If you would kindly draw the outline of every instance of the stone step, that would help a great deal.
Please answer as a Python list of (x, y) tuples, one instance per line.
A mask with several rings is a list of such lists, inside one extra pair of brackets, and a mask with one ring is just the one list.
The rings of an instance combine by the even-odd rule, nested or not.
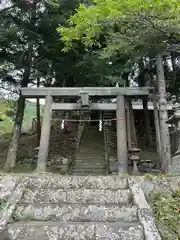
[(101, 172), (93, 172), (93, 170), (88, 172), (78, 171), (79, 170), (75, 171), (74, 171), (70, 173), (74, 176), (105, 176), (106, 174), (106, 172), (105, 171)]
[(91, 173), (97, 173), (99, 175), (103, 174), (107, 171), (105, 170), (107, 169), (103, 168), (104, 169), (100, 168), (95, 169), (97, 168), (92, 168), (88, 167), (90, 168), (78, 168), (72, 169), (71, 173), (81, 173), (79, 174), (83, 173), (81, 174), (87, 174), (91, 175)]
[(129, 189), (120, 190), (116, 190), (112, 191), (113, 190), (81, 189), (48, 189), (39, 189), (33, 188), (31, 189), (26, 189), (23, 196), (21, 200), (21, 202), (26, 203), (46, 203), (67, 204), (115, 204), (126, 205), (131, 203), (132, 201), (132, 194)]
[(86, 161), (87, 162), (81, 161), (76, 161), (74, 165), (74, 167), (79, 168), (84, 168), (82, 169), (86, 168), (89, 169), (87, 168), (98, 169), (102, 169), (106, 168), (103, 166), (105, 165), (104, 162), (100, 163), (101, 162), (94, 162), (88, 161), (90, 162)]
[(97, 164), (101, 165), (105, 164), (105, 160), (103, 159), (102, 158), (97, 160), (97, 158), (95, 159), (91, 158), (93, 159), (89, 158), (90, 159), (86, 158), (82, 159), (78, 158), (79, 159), (76, 159), (75, 163), (80, 164), (84, 164), (82, 163), (87, 164), (91, 164), (92, 165), (96, 164), (99, 165)]
[(101, 171), (106, 170), (105, 165), (106, 164), (102, 164), (98, 166), (98, 164), (96, 168), (95, 163), (96, 165), (95, 161), (93, 165), (93, 163), (87, 163), (86, 166), (83, 162), (80, 164), (75, 164), (74, 167), (75, 169), (79, 169), (81, 171), (85, 171), (94, 170), (95, 172), (97, 171)]
[(26, 187), (31, 188), (41, 189), (43, 188), (48, 189), (48, 188), (52, 190), (53, 189), (80, 189), (82, 188), (91, 189), (109, 190), (108, 189), (114, 190), (127, 189), (128, 187), (128, 181), (126, 177), (108, 176), (93, 177), (93, 176), (82, 177), (68, 176), (63, 176), (47, 174), (48, 175), (43, 175), (33, 176), (29, 177), (28, 186)]
[(92, 156), (90, 151), (89, 153), (84, 154), (86, 153), (80, 154), (77, 153), (76, 158), (76, 159), (84, 161), (82, 160), (85, 159), (91, 159), (95, 161), (100, 160), (102, 161), (104, 159), (104, 155), (106, 154), (102, 154), (96, 153), (98, 154), (92, 154)]
[(85, 149), (80, 148), (78, 151), (78, 153), (86, 153), (90, 151), (93, 155), (94, 152), (94, 154), (99, 153), (104, 153), (104, 147), (103, 145), (102, 149), (98, 149), (100, 148), (97, 146), (95, 146), (99, 148), (94, 149), (96, 148), (92, 149), (94, 148), (83, 148)]
[(92, 161), (96, 161), (94, 162), (99, 161), (104, 161), (104, 154), (103, 156), (101, 155), (95, 155), (95, 156), (88, 154), (90, 155), (83, 155), (85, 154), (81, 155), (77, 154), (76, 158), (77, 160), (86, 161), (84, 160)]
[(75, 173), (75, 170), (72, 174), (71, 172), (71, 175), (76, 176), (85, 176), (83, 177), (88, 176), (97, 176), (95, 177), (104, 176), (108, 174), (106, 172), (100, 173), (95, 173), (91, 172), (93, 171), (84, 173), (82, 172), (78, 172), (78, 169)]
[(55, 204), (41, 204), (37, 203), (32, 205), (24, 204), (18, 205), (14, 214), (14, 218), (17, 220), (24, 220), (29, 219), (27, 220), (42, 221), (62, 221), (66, 222), (69, 221), (86, 222), (91, 221), (104, 222), (108, 221), (111, 222), (115, 221), (132, 222), (138, 221), (137, 212), (137, 206), (129, 207), (120, 207), (116, 205), (110, 205), (112, 206), (104, 205), (98, 206), (94, 205), (90, 205), (64, 204), (59, 205)]
[(58, 240), (89, 240), (97, 239), (100, 240), (144, 240), (143, 227), (139, 224), (123, 224), (118, 222), (114, 223), (105, 223), (107, 224), (96, 222), (77, 222), (79, 223), (61, 222), (56, 223), (44, 221), (46, 222), (30, 222), (16, 222), (9, 224), (8, 228), (10, 236), (15, 240), (53, 240), (51, 239)]
[[(104, 145), (105, 144), (101, 145), (96, 144), (98, 145), (92, 145), (92, 143), (89, 143), (86, 145), (82, 143), (83, 147), (83, 150), (81, 146), (80, 147), (78, 151), (78, 152), (83, 153), (91, 152), (92, 150), (92, 153), (97, 153), (95, 152), (102, 153), (104, 152)], [(95, 139), (94, 141), (96, 141)]]
[(100, 157), (102, 158), (88, 157), (89, 158), (85, 157), (84, 159), (80, 159), (78, 155), (77, 157), (79, 158), (76, 158), (76, 162), (85, 162), (90, 163), (88, 162), (95, 163), (104, 163), (104, 158)]

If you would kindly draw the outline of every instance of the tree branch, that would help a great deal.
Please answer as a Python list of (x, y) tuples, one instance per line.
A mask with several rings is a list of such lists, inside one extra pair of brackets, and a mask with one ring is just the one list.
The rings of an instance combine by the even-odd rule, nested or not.
[[(147, 15), (143, 15), (140, 13), (139, 12), (139, 16), (145, 20), (150, 24), (149, 26), (158, 31), (166, 35), (167, 35), (167, 32), (157, 27), (153, 22), (154, 21), (151, 21)], [(144, 23), (145, 25), (145, 22)]]

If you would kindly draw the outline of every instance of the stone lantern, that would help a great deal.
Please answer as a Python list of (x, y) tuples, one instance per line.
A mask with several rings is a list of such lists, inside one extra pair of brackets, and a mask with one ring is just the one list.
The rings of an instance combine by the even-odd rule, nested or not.
[(173, 100), (172, 103), (174, 104), (173, 109), (173, 114), (166, 122), (167, 124), (171, 124), (173, 127), (174, 128), (173, 133), (176, 133), (177, 137), (177, 149), (175, 153), (175, 155), (172, 159), (172, 163), (171, 167), (170, 172), (175, 173), (180, 173), (180, 103), (175, 101), (175, 97), (173, 95), (172, 100)]
[(131, 150), (130, 148), (128, 152), (130, 153), (129, 159), (132, 161), (133, 165), (133, 168), (132, 175), (140, 175), (139, 169), (138, 169), (137, 165), (139, 162), (140, 157), (139, 159), (139, 157), (140, 149), (136, 148), (132, 148)]

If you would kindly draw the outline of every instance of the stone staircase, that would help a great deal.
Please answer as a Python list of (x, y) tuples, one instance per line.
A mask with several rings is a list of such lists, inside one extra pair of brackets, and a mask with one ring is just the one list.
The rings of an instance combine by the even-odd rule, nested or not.
[(18, 203), (8, 225), (8, 230), (10, 235), (10, 239), (17, 240), (89, 240), (145, 240), (144, 230), (138, 218), (138, 208), (134, 203), (132, 191), (128, 186), (127, 178), (110, 176), (89, 176), (85, 177), (71, 176), (56, 176), (45, 176), (31, 177), (29, 178), (25, 189), (21, 199)]
[(90, 175), (105, 175), (106, 173), (106, 166), (104, 148), (104, 138), (103, 131), (101, 132), (99, 131), (98, 126), (86, 125), (84, 128), (78, 150), (77, 150), (75, 163), (74, 164), (72, 168), (71, 174), (74, 175), (85, 175), (83, 176)]
[[(117, 134), (116, 125), (116, 121), (111, 121), (109, 128), (110, 136), (111, 143), (110, 150), (110, 156), (112, 156), (116, 158), (117, 154)], [(103, 115), (103, 118), (106, 119), (115, 119), (116, 117), (116, 112), (114, 111), (105, 111)]]
[(156, 227), (152, 212), (145, 198), (141, 185), (142, 184), (140, 178), (136, 178), (121, 176), (63, 176), (46, 173), (33, 174), (6, 174), (0, 175), (0, 198), (1, 202), (0, 207), (0, 239), (3, 240), (162, 240)]

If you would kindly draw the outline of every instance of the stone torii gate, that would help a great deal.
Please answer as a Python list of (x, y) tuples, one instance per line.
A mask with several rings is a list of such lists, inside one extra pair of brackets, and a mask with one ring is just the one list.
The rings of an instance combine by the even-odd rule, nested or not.
[[(49, 149), (49, 143), (51, 127), (52, 110), (98, 110), (103, 111), (112, 110), (116, 111), (117, 125), (117, 150), (118, 168), (118, 172), (126, 173), (128, 169), (128, 157), (127, 140), (126, 127), (125, 104), (125, 100), (126, 96), (133, 97), (147, 97), (152, 89), (153, 88), (145, 87), (128, 88), (124, 87), (123, 88), (115, 87), (99, 87), (67, 88), (54, 88), (21, 88), (21, 93), (24, 97), (29, 98), (45, 98), (45, 103), (41, 133), (40, 145), (39, 147), (37, 168), (36, 169), (38, 172), (42, 172), (46, 171)], [(82, 98), (80, 103), (57, 103), (53, 102), (53, 97), (78, 97)], [(89, 97), (114, 98), (116, 97), (116, 103), (90, 103)]]

